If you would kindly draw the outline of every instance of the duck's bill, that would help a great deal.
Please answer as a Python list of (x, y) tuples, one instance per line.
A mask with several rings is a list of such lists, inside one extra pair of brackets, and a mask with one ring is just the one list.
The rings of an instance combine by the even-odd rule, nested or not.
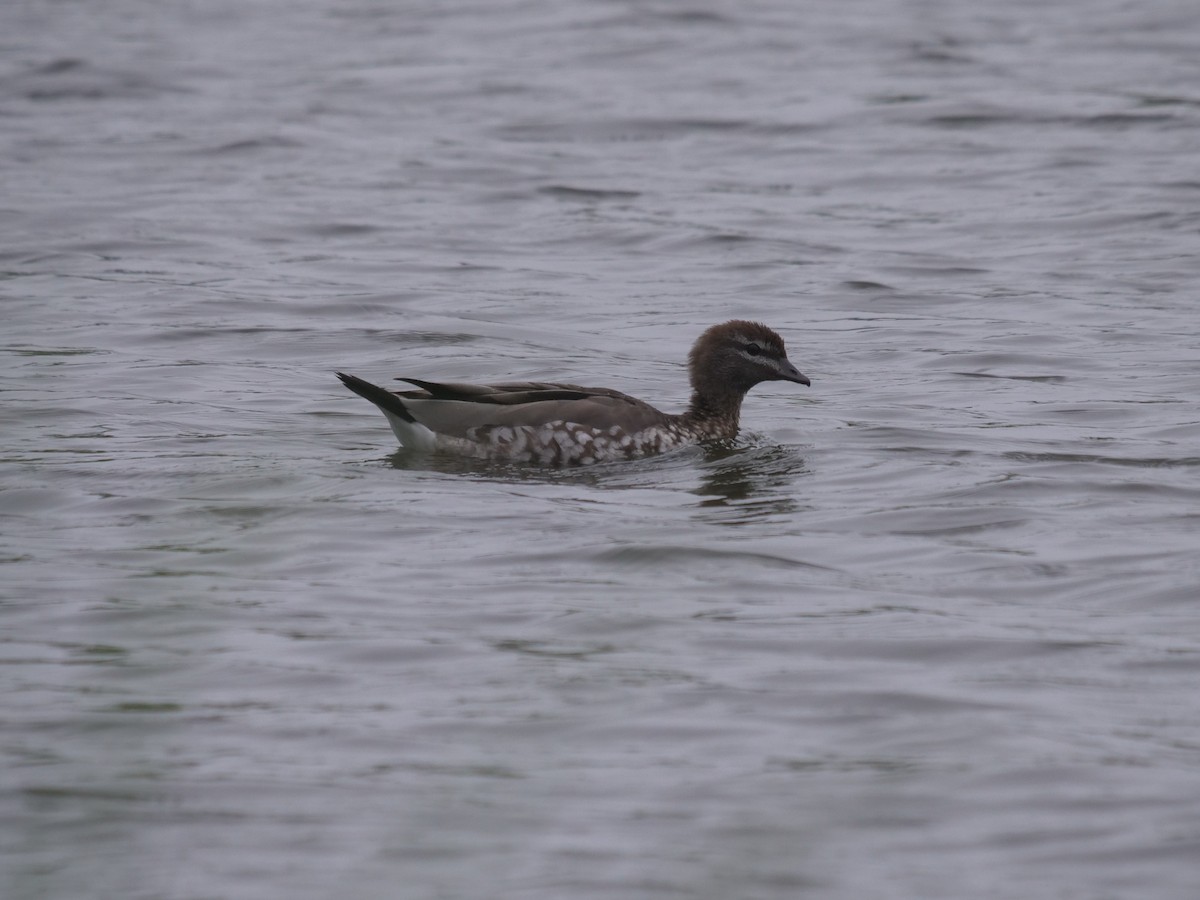
[(785, 380), (801, 384), (805, 386), (811, 386), (810, 379), (798, 370), (789, 361), (779, 361), (778, 370), (778, 380)]

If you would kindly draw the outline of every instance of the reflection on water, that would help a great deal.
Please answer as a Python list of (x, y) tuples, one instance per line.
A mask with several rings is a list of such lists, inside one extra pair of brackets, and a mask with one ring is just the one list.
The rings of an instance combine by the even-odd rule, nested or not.
[(720, 509), (722, 514), (706, 516), (705, 520), (716, 524), (741, 525), (760, 519), (794, 513), (801, 508), (795, 494), (803, 492), (803, 486), (796, 480), (811, 474), (800, 449), (779, 445), (759, 445), (751, 440), (706, 448), (704, 464), (700, 467), (701, 483), (692, 492), (704, 498), (699, 505), (702, 510)]
[(699, 508), (736, 511), (736, 515), (710, 516), (710, 521), (719, 524), (742, 524), (766, 516), (791, 513), (801, 508), (793, 495), (797, 488), (796, 479), (812, 474), (799, 448), (764, 443), (756, 436), (743, 436), (734, 441), (712, 442), (655, 457), (632, 461), (562, 469), (467, 458), (445, 453), (424, 453), (401, 448), (384, 459), (390, 468), (401, 471), (426, 472), (501, 483), (534, 483), (559, 484), (617, 490), (646, 488), (698, 472), (701, 482), (690, 491), (703, 498)]

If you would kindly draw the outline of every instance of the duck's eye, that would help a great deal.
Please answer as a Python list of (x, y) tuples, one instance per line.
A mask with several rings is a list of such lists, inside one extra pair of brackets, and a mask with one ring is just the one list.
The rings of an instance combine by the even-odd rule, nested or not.
[(745, 345), (744, 349), (747, 354), (751, 356), (756, 356), (761, 355), (762, 349), (757, 343), (751, 342)]

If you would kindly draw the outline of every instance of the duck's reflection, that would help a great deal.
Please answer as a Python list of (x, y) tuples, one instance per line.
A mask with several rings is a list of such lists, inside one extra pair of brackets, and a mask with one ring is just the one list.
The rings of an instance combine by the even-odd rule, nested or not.
[(698, 505), (705, 518), (717, 524), (738, 525), (768, 517), (791, 514), (802, 507), (796, 498), (796, 479), (810, 473), (806, 461), (797, 448), (779, 445), (748, 447), (726, 443), (706, 448), (705, 460), (701, 468), (702, 482), (692, 491), (702, 499)]
[[(464, 458), (447, 454), (414, 452), (401, 448), (384, 459), (394, 469), (472, 478), (489, 481), (581, 485), (609, 490), (660, 488), (687, 490), (700, 498), (697, 506), (706, 519), (722, 524), (739, 524), (767, 517), (788, 514), (801, 508), (797, 495), (796, 480), (811, 473), (798, 447), (774, 444), (759, 445), (740, 438), (734, 441), (708, 442), (678, 452), (648, 459), (576, 468), (558, 469)], [(697, 472), (701, 478), (698, 484), (693, 481)]]

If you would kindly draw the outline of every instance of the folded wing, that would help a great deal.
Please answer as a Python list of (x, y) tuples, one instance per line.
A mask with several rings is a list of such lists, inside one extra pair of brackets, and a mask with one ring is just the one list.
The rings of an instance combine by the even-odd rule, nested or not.
[(487, 385), (440, 383), (405, 378), (399, 379), (419, 387), (418, 391), (396, 392), (413, 418), (433, 431), (450, 436), (467, 437), (471, 429), (486, 426), (521, 426), (538, 427), (555, 423), (573, 423), (603, 431), (616, 427), (630, 434), (663, 422), (669, 417), (650, 405), (617, 391), (566, 384), (524, 382)]

